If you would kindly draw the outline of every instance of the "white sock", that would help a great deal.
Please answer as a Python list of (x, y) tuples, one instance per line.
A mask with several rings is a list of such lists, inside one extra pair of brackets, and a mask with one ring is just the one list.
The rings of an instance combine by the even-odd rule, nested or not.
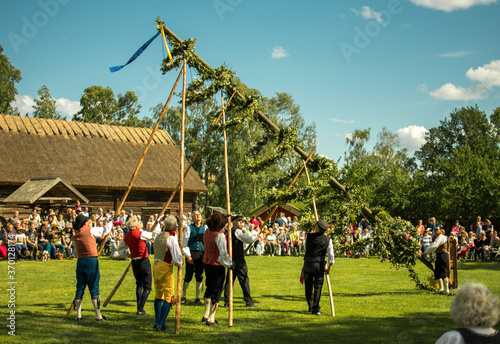
[(208, 321), (212, 323), (215, 322), (215, 314), (217, 310), (218, 306), (218, 303), (211, 305), (210, 310), (210, 314), (208, 318)]
[(95, 298), (92, 298), (92, 303), (94, 307), (96, 318), (97, 319), (102, 319), (102, 314), (101, 316), (100, 310), (99, 299)]
[(189, 286), (189, 282), (184, 282), (183, 287), (182, 297), (186, 297), (187, 290)]
[(80, 318), (82, 317), (82, 304), (83, 300), (81, 299), (75, 299), (75, 308), (77, 312), (77, 317)]
[(211, 308), (211, 300), (210, 298), (206, 298), (204, 299), (205, 303), (205, 309), (204, 318), (206, 318), (208, 319), (210, 314)]
[(200, 293), (203, 287), (203, 282), (196, 282), (196, 295), (195, 299), (199, 299)]

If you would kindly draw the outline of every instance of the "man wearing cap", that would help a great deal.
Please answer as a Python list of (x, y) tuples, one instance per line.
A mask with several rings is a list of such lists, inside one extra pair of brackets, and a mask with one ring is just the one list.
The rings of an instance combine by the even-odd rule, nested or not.
[(227, 223), (227, 217), (218, 213), (214, 213), (207, 219), (206, 224), (208, 229), (204, 233), (204, 248), (205, 250), (203, 258), (206, 280), (206, 289), (204, 297), (205, 303), (205, 312), (201, 322), (206, 322), (207, 326), (215, 325), (219, 325), (215, 318), (215, 314), (217, 310), (224, 282), (225, 268), (231, 267), (233, 263), (227, 251), (226, 241), (226, 237), (222, 230)]
[(442, 225), (438, 223), (434, 226), (434, 230), (436, 237), (433, 243), (425, 250), (425, 254), (429, 254), (435, 251), (436, 253), (436, 257), (434, 273), (435, 280), (439, 283), (440, 291), (445, 291), (449, 294), (449, 285), (447, 275), (448, 271), (449, 259), (448, 247), (449, 249), (448, 239), (443, 233)]
[(185, 228), (182, 240), (182, 252), (186, 258), (186, 266), (181, 303), (186, 303), (186, 295), (189, 284), (195, 273), (196, 287), (196, 294), (194, 302), (197, 303), (201, 303), (200, 298), (200, 293), (203, 286), (203, 256), (204, 252), (203, 237), (205, 231), (205, 227), (202, 223), (202, 218), (201, 214), (197, 209), (193, 213), (193, 223), (189, 225)]
[(129, 248), (132, 261), (132, 267), (136, 283), (137, 315), (149, 315), (144, 309), (146, 302), (151, 290), (152, 284), (152, 275), (146, 241), (153, 239), (153, 232), (143, 231), (138, 221), (137, 217), (131, 217), (127, 222), (126, 226), (129, 231), (125, 234), (124, 239), (120, 244), (118, 248), (119, 255), (123, 257), (127, 256), (126, 249)]
[(75, 235), (73, 237), (77, 251), (77, 261), (76, 276), (77, 282), (74, 302), (77, 313), (77, 320), (82, 320), (82, 314), (81, 310), (82, 304), (82, 298), (84, 294), (85, 287), (88, 286), (92, 302), (95, 312), (96, 320), (107, 320), (100, 312), (99, 289), (99, 284), (100, 276), (98, 260), (97, 258), (98, 254), (96, 244), (95, 237), (100, 236), (104, 236), (112, 230), (112, 220), (105, 227), (90, 227), (90, 220), (82, 214), (76, 217), (74, 224)]
[(180, 250), (176, 234), (177, 227), (177, 221), (174, 216), (170, 215), (166, 218), (164, 228), (162, 232), (156, 236), (154, 243), (154, 251), (155, 255), (153, 271), (155, 290), (156, 291), (154, 304), (155, 316), (155, 327), (156, 331), (172, 331), (165, 325), (165, 321), (169, 313), (174, 297), (174, 278), (173, 265), (180, 267), (183, 263), (181, 250)]
[[(231, 282), (234, 286), (234, 282), (237, 276), (242, 289), (245, 303), (247, 307), (256, 307), (250, 294), (250, 288), (248, 274), (248, 270), (244, 254), (244, 244), (252, 244), (255, 239), (247, 232), (243, 225), (243, 218), (240, 214), (233, 218), (232, 237), (232, 258), (234, 262), (233, 267), (233, 279)], [(227, 274), (224, 295), (224, 305), (226, 308), (229, 304), (229, 271)]]
[[(332, 266), (335, 263), (334, 258), (334, 252), (332, 240), (325, 234), (328, 229), (328, 224), (322, 219), (317, 222), (316, 232), (307, 234), (304, 244), (305, 249), (304, 266), (304, 281), (306, 298), (310, 312), (314, 315), (324, 315), (320, 310), (320, 300), (322, 287), (324, 279), (324, 274), (329, 274)], [(325, 258), (328, 254), (328, 267), (326, 267)]]

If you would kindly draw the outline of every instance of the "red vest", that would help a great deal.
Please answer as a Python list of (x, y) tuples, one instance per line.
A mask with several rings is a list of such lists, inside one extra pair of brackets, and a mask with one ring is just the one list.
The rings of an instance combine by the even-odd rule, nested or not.
[(73, 237), (77, 253), (78, 258), (97, 257), (98, 255), (95, 238), (91, 234), (91, 229), (89, 224), (79, 229)]
[(142, 233), (140, 229), (134, 229), (125, 234), (124, 239), (125, 242), (129, 248), (132, 259), (137, 258), (148, 258), (148, 252), (145, 240), (141, 240), (141, 233)]
[[(167, 249), (166, 253), (164, 257), (164, 262), (166, 262), (170, 264), (172, 264), (172, 256), (170, 251), (167, 247)], [(170, 236), (176, 237), (176, 232), (174, 231), (166, 231), (168, 232)]]
[(205, 248), (203, 259), (203, 263), (210, 265), (219, 265), (217, 266), (223, 265), (219, 262), (218, 258), (220, 254), (219, 249), (215, 241), (216, 237), (222, 232), (220, 231), (216, 231), (206, 230), (204, 234), (204, 250)]

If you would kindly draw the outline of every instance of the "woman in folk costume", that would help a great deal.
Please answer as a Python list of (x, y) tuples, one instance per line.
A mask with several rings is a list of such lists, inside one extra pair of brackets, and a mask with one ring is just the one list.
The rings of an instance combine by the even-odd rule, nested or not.
[(205, 303), (205, 313), (202, 322), (206, 322), (207, 326), (215, 325), (219, 325), (215, 318), (215, 314), (217, 310), (224, 283), (225, 275), (225, 268), (230, 268), (233, 263), (227, 251), (227, 240), (225, 234), (221, 231), (227, 223), (227, 217), (218, 213), (214, 213), (206, 222), (208, 229), (204, 234), (204, 244), (205, 252), (203, 258), (206, 280), (206, 289), (204, 297)]
[(164, 229), (156, 238), (154, 242), (154, 250), (155, 256), (153, 268), (153, 279), (156, 292), (154, 304), (155, 316), (155, 323), (154, 328), (158, 331), (166, 331), (170, 332), (173, 331), (165, 325), (165, 321), (169, 313), (174, 298), (174, 274), (173, 265), (181, 267), (183, 263), (182, 258), (182, 254), (178, 242), (176, 233), (177, 227), (177, 220), (174, 215), (169, 215), (165, 221)]

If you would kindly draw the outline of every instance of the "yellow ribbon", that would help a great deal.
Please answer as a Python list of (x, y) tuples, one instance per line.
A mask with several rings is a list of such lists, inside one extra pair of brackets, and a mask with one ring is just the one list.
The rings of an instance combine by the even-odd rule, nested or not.
[(168, 46), (166, 39), (163, 25), (159, 25), (155, 27), (160, 30), (161, 30), (161, 32), (165, 45), (167, 52), (169, 58), (171, 63), (174, 64), (173, 59)]

